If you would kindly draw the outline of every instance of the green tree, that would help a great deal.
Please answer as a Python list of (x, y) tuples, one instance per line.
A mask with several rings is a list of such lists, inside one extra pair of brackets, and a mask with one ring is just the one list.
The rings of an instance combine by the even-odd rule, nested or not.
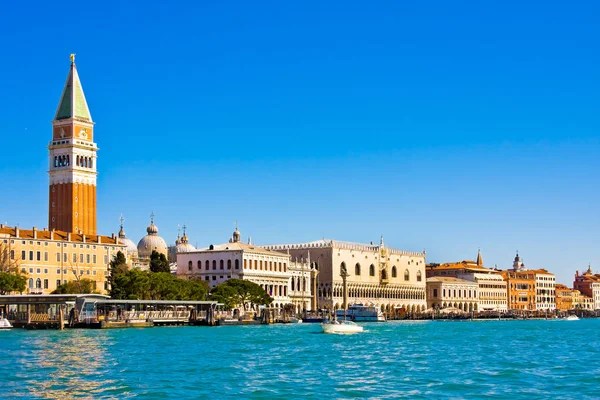
[(260, 286), (250, 281), (232, 278), (214, 287), (211, 291), (211, 299), (213, 299), (223, 303), (230, 308), (241, 306), (244, 311), (247, 305), (251, 307), (255, 305), (268, 305), (273, 302), (273, 298), (267, 294), (265, 290)]
[(118, 285), (116, 280), (117, 276), (124, 274), (128, 271), (128, 267), (126, 261), (125, 255), (119, 250), (110, 262), (110, 269), (108, 279), (110, 286), (110, 297), (118, 299), (122, 299), (121, 294), (120, 294), (123, 289)]
[(170, 268), (169, 263), (164, 254), (160, 253), (155, 250), (153, 250), (151, 254), (150, 261), (150, 271), (155, 272), (163, 272), (170, 273)]
[(23, 275), (18, 273), (12, 273), (0, 271), (0, 295), (5, 295), (13, 292), (17, 292), (21, 293), (25, 291), (27, 278)]
[(80, 280), (69, 281), (57, 287), (52, 293), (55, 294), (81, 294), (96, 293), (96, 282), (92, 280), (83, 278), (85, 279), (78, 279)]

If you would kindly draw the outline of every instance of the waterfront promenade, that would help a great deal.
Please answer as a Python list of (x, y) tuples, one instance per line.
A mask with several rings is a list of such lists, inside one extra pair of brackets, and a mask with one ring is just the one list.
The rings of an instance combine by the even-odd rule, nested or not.
[(80, 396), (98, 398), (251, 398), (370, 398), (568, 398), (586, 399), (597, 398), (600, 350), (599, 319), (590, 319), (572, 322), (558, 320), (445, 322), (425, 321), (400, 321), (383, 324), (366, 324), (366, 332), (360, 335), (344, 336), (322, 334), (315, 324), (203, 328), (189, 327), (152, 329), (41, 331), (14, 330), (0, 333), (0, 346), (4, 349), (0, 372), (4, 376), (2, 398), (45, 398), (62, 399)]

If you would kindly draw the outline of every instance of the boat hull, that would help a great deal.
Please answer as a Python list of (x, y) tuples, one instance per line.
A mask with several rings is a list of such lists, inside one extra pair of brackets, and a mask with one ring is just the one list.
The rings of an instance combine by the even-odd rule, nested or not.
[(355, 324), (343, 323), (322, 323), (321, 326), (324, 333), (331, 334), (351, 334), (363, 332), (364, 328)]

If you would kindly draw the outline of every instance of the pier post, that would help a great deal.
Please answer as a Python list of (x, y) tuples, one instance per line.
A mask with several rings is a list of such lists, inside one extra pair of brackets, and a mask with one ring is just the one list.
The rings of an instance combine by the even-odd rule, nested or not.
[(59, 330), (63, 330), (64, 328), (64, 314), (62, 305), (60, 306), (59, 307)]

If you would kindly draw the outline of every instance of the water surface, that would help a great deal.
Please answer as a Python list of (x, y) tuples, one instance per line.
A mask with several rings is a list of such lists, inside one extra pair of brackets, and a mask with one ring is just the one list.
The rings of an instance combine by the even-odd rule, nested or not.
[(600, 397), (600, 320), (560, 321), (533, 321), (393, 322), (378, 324), (365, 324), (366, 331), (361, 334), (345, 336), (321, 334), (317, 324), (228, 327), (171, 327), (111, 330), (28, 331), (18, 330), (0, 332), (2, 389), (1, 398), (44, 398), (57, 399), (80, 398), (171, 398), (176, 399), (199, 398), (357, 398), (595, 398)]

